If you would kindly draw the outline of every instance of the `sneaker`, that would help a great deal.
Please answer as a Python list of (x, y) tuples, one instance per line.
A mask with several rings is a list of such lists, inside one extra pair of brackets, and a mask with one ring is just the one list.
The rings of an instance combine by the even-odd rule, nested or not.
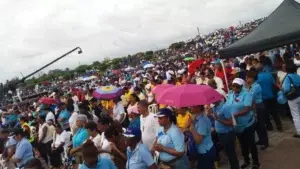
[(247, 162), (243, 164), (242, 163), (241, 168), (243, 169), (247, 168), (250, 164), (251, 163)]
[(253, 165), (251, 169), (259, 169), (260, 167), (260, 165)]
[(262, 151), (267, 149), (269, 146), (267, 145), (263, 145), (260, 147), (260, 151), (261, 149)]

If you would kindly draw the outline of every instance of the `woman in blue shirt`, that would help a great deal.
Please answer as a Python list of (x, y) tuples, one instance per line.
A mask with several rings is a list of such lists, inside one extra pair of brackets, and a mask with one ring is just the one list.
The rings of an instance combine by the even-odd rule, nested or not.
[(246, 75), (246, 82), (245, 86), (252, 95), (253, 97), (253, 111), (257, 118), (256, 129), (257, 135), (258, 133), (259, 140), (257, 144), (260, 145), (261, 145), (261, 150), (265, 150), (269, 146), (269, 142), (268, 135), (265, 123), (265, 109), (264, 104), (262, 98), (262, 90), (261, 86), (257, 83), (255, 82), (257, 78), (257, 72), (253, 71), (249, 71)]
[(215, 168), (214, 164), (214, 160), (216, 156), (216, 150), (213, 143), (211, 135), (211, 127), (212, 127), (211, 123), (209, 119), (205, 114), (203, 106), (195, 106), (191, 108), (192, 112), (195, 116), (195, 118), (194, 122), (190, 121), (190, 130), (194, 138), (195, 142), (197, 146), (197, 169), (213, 169)]
[[(295, 138), (300, 138), (300, 92), (299, 94), (300, 91), (295, 88), (299, 88), (300, 84), (300, 76), (296, 74), (296, 69), (297, 69), (294, 63), (292, 62), (286, 64), (286, 68), (287, 74), (284, 80), (283, 81), (282, 89), (285, 94), (287, 95), (288, 101), (288, 105), (289, 105), (295, 126), (296, 130), (297, 133), (295, 134), (294, 135)], [(294, 95), (294, 97), (288, 97), (291, 96)]]
[(82, 145), (89, 137), (88, 131), (85, 128), (85, 124), (87, 123), (87, 119), (86, 115), (79, 114), (77, 117), (76, 122), (77, 128), (78, 126), (77, 130), (72, 139), (72, 146), (73, 146), (71, 150), (70, 149), (70, 154), (75, 157), (76, 164), (78, 164), (82, 163), (82, 153), (79, 151), (82, 149)]
[(232, 169), (239, 169), (239, 164), (236, 152), (236, 147), (235, 143), (236, 139), (236, 135), (234, 131), (233, 121), (231, 112), (228, 109), (223, 101), (220, 101), (216, 103), (212, 110), (213, 113), (215, 117), (215, 129), (218, 134), (219, 139), (221, 144), (224, 148), (226, 154), (228, 158), (231, 168)]
[(158, 132), (156, 140), (153, 147), (153, 150), (159, 152), (159, 166), (167, 166), (172, 168), (173, 169), (189, 169), (189, 162), (185, 152), (184, 136), (180, 129), (176, 126), (176, 117), (171, 110), (167, 108), (162, 108), (157, 115), (158, 119), (158, 121), (161, 127), (158, 130)]
[(239, 78), (235, 78), (232, 83), (232, 91), (229, 92), (227, 102), (226, 100), (226, 105), (228, 109), (234, 116), (236, 120), (236, 125), (235, 129), (239, 140), (242, 153), (244, 160), (244, 164), (240, 165), (242, 169), (246, 168), (250, 165), (249, 150), (251, 154), (253, 164), (252, 169), (258, 169), (260, 166), (259, 162), (257, 149), (255, 141), (255, 118), (252, 110), (253, 98), (252, 94), (247, 91), (243, 86), (245, 84), (244, 80)]

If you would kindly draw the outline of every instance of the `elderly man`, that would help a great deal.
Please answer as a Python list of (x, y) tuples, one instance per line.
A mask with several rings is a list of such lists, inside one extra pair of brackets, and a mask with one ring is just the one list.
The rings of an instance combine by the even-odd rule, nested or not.
[(217, 88), (217, 85), (215, 80), (214, 79), (210, 79), (209, 81), (208, 79), (208, 85), (213, 88), (223, 96), (224, 96), (225, 99), (227, 99), (227, 97), (225, 91), (223, 89)]

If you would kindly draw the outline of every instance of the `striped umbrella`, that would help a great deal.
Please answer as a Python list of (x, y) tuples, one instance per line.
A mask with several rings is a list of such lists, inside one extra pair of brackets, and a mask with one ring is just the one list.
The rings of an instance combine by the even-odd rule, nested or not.
[(107, 99), (107, 100), (115, 98), (121, 96), (123, 94), (122, 89), (115, 86), (104, 86), (97, 88), (93, 93), (93, 97), (94, 97), (98, 99)]

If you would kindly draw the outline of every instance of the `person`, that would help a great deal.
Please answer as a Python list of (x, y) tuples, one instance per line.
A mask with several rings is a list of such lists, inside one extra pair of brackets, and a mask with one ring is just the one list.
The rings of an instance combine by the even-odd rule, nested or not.
[(90, 140), (87, 141), (87, 142), (83, 144), (82, 148), (83, 158), (83, 163), (78, 166), (78, 169), (117, 169), (116, 167), (111, 160), (107, 158), (102, 156), (98, 156), (98, 152), (96, 147), (92, 141)]
[(58, 122), (62, 127), (62, 129), (67, 130), (65, 131), (70, 131), (69, 118), (71, 117), (71, 113), (69, 113), (74, 111), (74, 106), (75, 105), (71, 104), (66, 105), (66, 109), (64, 104), (63, 102), (61, 106), (60, 104), (60, 112), (57, 120)]
[(244, 88), (245, 81), (239, 78), (235, 78), (232, 83), (232, 90), (228, 94), (228, 98), (226, 102), (227, 106), (229, 110), (234, 116), (237, 124), (235, 128), (240, 145), (244, 161), (240, 168), (245, 169), (250, 165), (249, 150), (251, 152), (252, 162), (252, 169), (258, 169), (260, 166), (257, 149), (255, 141), (255, 119), (252, 108), (253, 100), (253, 95)]
[(282, 131), (282, 126), (280, 118), (278, 113), (275, 108), (276, 106), (276, 100), (274, 92), (275, 88), (275, 81), (273, 75), (270, 73), (272, 72), (264, 71), (263, 72), (264, 68), (261, 64), (258, 64), (257, 68), (258, 74), (256, 82), (260, 85), (263, 90), (262, 91), (262, 96), (263, 102), (267, 111), (265, 114), (266, 115), (265, 120), (265, 124), (268, 130), (273, 130), (273, 126), (270, 120), (270, 116), (271, 114), (274, 120), (278, 131)]
[(104, 156), (112, 160), (113, 160), (113, 155), (112, 157), (111, 150), (112, 152), (111, 144), (105, 137), (105, 132), (113, 122), (111, 118), (108, 116), (103, 116), (99, 119), (98, 124), (98, 129), (101, 133), (101, 138), (99, 144), (98, 151), (100, 154), (100, 156)]
[(90, 111), (93, 113), (90, 113), (94, 115), (99, 118), (100, 118), (101, 112), (103, 110), (100, 109), (98, 103), (97, 105), (98, 101), (96, 98), (92, 98), (89, 102), (90, 102)]
[(142, 88), (136, 87), (134, 88), (134, 92), (139, 98), (139, 100), (145, 100), (146, 98), (144, 94), (141, 89)]
[(159, 126), (158, 122), (153, 113), (149, 113), (148, 109), (148, 105), (147, 101), (143, 100), (138, 103), (138, 110), (140, 113), (140, 129), (142, 133), (142, 140), (143, 144), (147, 145), (150, 150), (153, 146), (155, 139), (156, 139), (157, 131), (159, 127)]
[(31, 130), (29, 124), (27, 123), (28, 121), (26, 117), (24, 116), (20, 116), (19, 121), (20, 124), (22, 129), (25, 131), (27, 139), (32, 143), (33, 142), (33, 138), (31, 136)]
[(98, 133), (97, 128), (97, 124), (93, 121), (88, 121), (85, 127), (88, 132), (88, 133), (90, 137), (89, 139), (92, 140), (97, 148), (101, 148), (101, 135)]
[(113, 119), (118, 121), (121, 125), (123, 123), (126, 117), (125, 110), (120, 97), (118, 97), (113, 100), (114, 102), (113, 115)]
[(76, 122), (77, 128), (78, 128), (72, 139), (72, 149), (70, 150), (70, 154), (75, 157), (75, 160), (76, 164), (81, 164), (83, 159), (82, 158), (82, 154), (80, 150), (82, 149), (82, 146), (83, 144), (89, 137), (88, 131), (85, 128), (85, 124), (86, 124), (88, 120), (86, 115), (79, 114), (77, 117)]
[(206, 75), (207, 79), (205, 84), (207, 85), (208, 84), (208, 80), (213, 79), (214, 79), (217, 85), (217, 89), (224, 89), (224, 85), (222, 79), (216, 76), (215, 75), (212, 69), (207, 69), (206, 71)]
[(188, 124), (189, 121), (192, 117), (190, 113), (187, 108), (181, 108), (177, 110), (177, 125), (181, 130), (183, 132), (189, 130), (190, 125), (189, 127)]
[(51, 133), (49, 124), (45, 121), (45, 116), (41, 115), (39, 115), (38, 120), (39, 124), (38, 137), (38, 149), (40, 152), (42, 157), (46, 162), (48, 165), (48, 157), (50, 156), (52, 140), (53, 139), (53, 135)]
[(152, 155), (147, 146), (141, 143), (141, 138), (142, 134), (139, 128), (128, 128), (124, 134), (125, 138), (125, 142), (127, 147), (127, 158), (126, 169), (157, 169), (157, 165), (155, 163)]
[(269, 142), (267, 130), (265, 124), (265, 117), (266, 117), (265, 113), (265, 109), (262, 98), (262, 91), (261, 86), (257, 83), (255, 82), (257, 78), (257, 73), (254, 71), (248, 71), (246, 74), (246, 82), (245, 87), (249, 90), (247, 91), (251, 92), (254, 100), (252, 101), (254, 102), (253, 105), (254, 114), (255, 114), (257, 118), (257, 122), (255, 126), (258, 136), (259, 140), (256, 144), (261, 145), (260, 149), (263, 150), (267, 149), (269, 146)]
[(127, 109), (128, 114), (129, 114), (132, 112), (133, 108), (134, 110), (138, 108), (137, 107), (139, 100), (138, 96), (135, 94), (131, 94), (129, 98), (130, 98), (130, 102)]
[(51, 150), (50, 159), (50, 163), (54, 168), (58, 168), (62, 165), (62, 161), (61, 154), (66, 151), (65, 150), (66, 146), (68, 146), (70, 142), (70, 136), (65, 130), (64, 131), (59, 124), (55, 125), (55, 129), (56, 131), (53, 136), (53, 142)]
[(292, 137), (299, 138), (300, 138), (300, 96), (297, 88), (299, 88), (300, 84), (300, 76), (296, 74), (296, 67), (292, 62), (288, 62), (286, 65), (287, 76), (286, 77), (283, 81), (282, 89), (285, 94), (287, 95), (288, 103), (296, 130), (296, 134)]
[(36, 158), (34, 158), (28, 161), (27, 162), (24, 167), (24, 169), (45, 169), (45, 168), (42, 164), (40, 160)]
[(194, 121), (190, 120), (189, 125), (190, 123), (190, 130), (197, 146), (197, 169), (205, 168), (206, 169), (214, 169), (214, 161), (216, 154), (216, 150), (213, 143), (211, 135), (211, 127), (212, 127), (211, 123), (209, 119), (205, 114), (204, 110), (204, 106), (194, 106), (190, 109), (195, 116), (195, 120)]
[(217, 88), (217, 85), (214, 79), (210, 79), (209, 81), (208, 79), (208, 85), (214, 89), (219, 93), (220, 93), (226, 100), (227, 96), (224, 90), (219, 88)]
[(125, 139), (123, 135), (117, 131), (117, 129), (113, 126), (109, 126), (105, 132), (105, 138), (111, 143), (111, 147), (112, 149), (111, 153), (114, 158), (113, 159), (114, 164), (116, 165), (118, 169), (125, 169), (126, 165), (126, 159), (127, 161), (126, 152)]
[(184, 136), (180, 129), (176, 126), (177, 122), (176, 123), (176, 118), (172, 111), (167, 108), (160, 109), (157, 115), (159, 124), (162, 127), (158, 128), (156, 140), (153, 146), (152, 150), (155, 151), (159, 152), (159, 167), (165, 166), (170, 167), (173, 169), (187, 169), (189, 168), (189, 164), (187, 156), (185, 155)]
[(212, 109), (208, 109), (208, 111), (212, 111), (213, 114), (215, 119), (215, 129), (218, 135), (218, 137), (222, 146), (223, 146), (229, 162), (231, 169), (239, 169), (239, 164), (236, 152), (236, 147), (235, 143), (236, 139), (236, 135), (234, 129), (234, 125), (231, 112), (226, 108), (226, 104), (222, 101), (221, 101), (214, 103), (214, 107)]
[(46, 120), (45, 118), (46, 121), (53, 120), (54, 124), (55, 122), (55, 116), (52, 111), (48, 111), (46, 115)]
[(25, 132), (21, 129), (16, 129), (14, 132), (15, 138), (17, 142), (18, 142), (16, 147), (16, 151), (12, 159), (10, 159), (11, 161), (16, 163), (18, 168), (23, 168), (27, 161), (33, 159), (33, 151), (32, 146), (29, 141), (25, 138)]
[(1, 132), (1, 139), (3, 142), (4, 143), (0, 145), (2, 146), (3, 144), (3, 151), (1, 151), (0, 160), (0, 166), (4, 168), (2, 169), (7, 169), (14, 168), (15, 166), (15, 164), (11, 161), (9, 161), (13, 156), (15, 152), (16, 148), (17, 142), (14, 137), (9, 137), (10, 131), (7, 129), (2, 129)]
[(131, 110), (131, 112), (128, 112), (129, 122), (129, 126), (127, 127), (134, 128), (132, 127), (139, 128), (140, 128), (140, 115), (138, 109), (138, 107), (133, 107)]

